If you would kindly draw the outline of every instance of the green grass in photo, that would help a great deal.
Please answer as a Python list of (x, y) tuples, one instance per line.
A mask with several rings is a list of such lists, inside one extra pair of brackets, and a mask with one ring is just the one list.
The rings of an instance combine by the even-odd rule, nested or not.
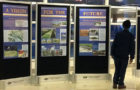
[(55, 38), (56, 36), (56, 34), (55, 30), (47, 30), (45, 31), (46, 30), (42, 31), (42, 37), (41, 35), (42, 39), (46, 39)]
[(80, 46), (85, 46), (91, 48), (92, 48), (93, 45), (91, 44), (80, 44)]
[(60, 43), (60, 39), (53, 39), (53, 43)]

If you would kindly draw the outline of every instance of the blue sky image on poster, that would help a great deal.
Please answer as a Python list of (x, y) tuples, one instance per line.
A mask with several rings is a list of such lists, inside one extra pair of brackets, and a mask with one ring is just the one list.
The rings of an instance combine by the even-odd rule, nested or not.
[(67, 50), (66, 51), (67, 46), (66, 48), (67, 40), (67, 8), (61, 7), (41, 7), (41, 56), (44, 57), (61, 56), (66, 56), (66, 52)]
[(79, 41), (79, 47), (80, 47), (79, 51), (79, 55), (82, 56), (105, 56), (106, 54), (106, 9), (90, 9), (80, 8), (79, 11), (79, 21), (80, 19), (79, 24), (79, 36), (80, 34)]
[(4, 4), (3, 7), (3, 26), (4, 40), (3, 47), (4, 59), (19, 58), (27, 58), (28, 56), (28, 8), (27, 6), (17, 5)]

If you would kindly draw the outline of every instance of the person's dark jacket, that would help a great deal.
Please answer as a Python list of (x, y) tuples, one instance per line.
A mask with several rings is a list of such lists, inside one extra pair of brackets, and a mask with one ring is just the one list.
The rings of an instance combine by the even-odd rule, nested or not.
[(117, 33), (113, 42), (111, 49), (111, 56), (113, 57), (124, 58), (128, 58), (129, 54), (130, 56), (131, 57), (129, 58), (134, 59), (135, 49), (135, 44), (134, 37), (128, 30), (124, 30), (121, 32)]

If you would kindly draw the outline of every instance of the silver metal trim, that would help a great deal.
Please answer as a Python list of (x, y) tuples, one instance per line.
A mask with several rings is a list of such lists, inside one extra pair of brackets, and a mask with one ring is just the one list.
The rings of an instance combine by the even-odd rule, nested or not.
[(136, 11), (136, 6), (111, 6), (111, 10), (112, 8), (123, 9), (135, 9)]
[(35, 39), (36, 40), (35, 47), (35, 68), (36, 72), (35, 70), (35, 76), (37, 76), (37, 66), (38, 58), (37, 60), (38, 50), (38, 43), (37, 45), (38, 41), (38, 4), (36, 4), (36, 21), (35, 19), (36, 23), (36, 30), (35, 28), (36, 32)]
[(76, 66), (75, 68), (76, 64), (76, 13), (77, 15), (76, 10), (76, 4), (74, 7), (74, 42), (75, 40), (73, 47), (74, 45), (74, 50), (72, 51), (74, 51), (73, 55), (74, 53), (73, 65), (74, 63), (73, 72), (73, 81), (71, 82), (75, 83), (76, 81), (76, 71), (75, 73), (76, 69)]
[(30, 78), (32, 75), (32, 4), (30, 4)]
[[(69, 45), (69, 51), (68, 64), (68, 76), (70, 76), (70, 57), (71, 53), (70, 55), (71, 49), (71, 41), (70, 43), (71, 39), (71, 6), (68, 7), (70, 8), (69, 11), (70, 11), (69, 14), (69, 23), (68, 21), (69, 27), (69, 33), (68, 31), (69, 35), (69, 43), (68, 41)], [(71, 78), (67, 79), (70, 80), (70, 79)]]
[(135, 17), (136, 21), (136, 35), (135, 48), (135, 69), (137, 69), (137, 51), (138, 47), (137, 45), (138, 41), (137, 43), (138, 37), (138, 32), (137, 34), (138, 29), (137, 24), (138, 26), (138, 8), (136, 8), (136, 19)]
[(111, 47), (110, 43), (111, 31), (111, 7), (109, 5), (109, 34), (108, 47), (108, 72), (110, 75), (110, 55)]

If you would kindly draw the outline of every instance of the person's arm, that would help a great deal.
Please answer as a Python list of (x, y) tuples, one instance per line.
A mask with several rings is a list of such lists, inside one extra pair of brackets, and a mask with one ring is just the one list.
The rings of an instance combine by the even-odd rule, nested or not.
[(118, 35), (116, 34), (113, 42), (111, 48), (111, 56), (114, 57), (115, 53), (116, 43), (117, 45), (117, 40), (118, 36), (117, 38)]
[(134, 36), (132, 36), (130, 44), (130, 65), (132, 63), (135, 55), (135, 40)]

